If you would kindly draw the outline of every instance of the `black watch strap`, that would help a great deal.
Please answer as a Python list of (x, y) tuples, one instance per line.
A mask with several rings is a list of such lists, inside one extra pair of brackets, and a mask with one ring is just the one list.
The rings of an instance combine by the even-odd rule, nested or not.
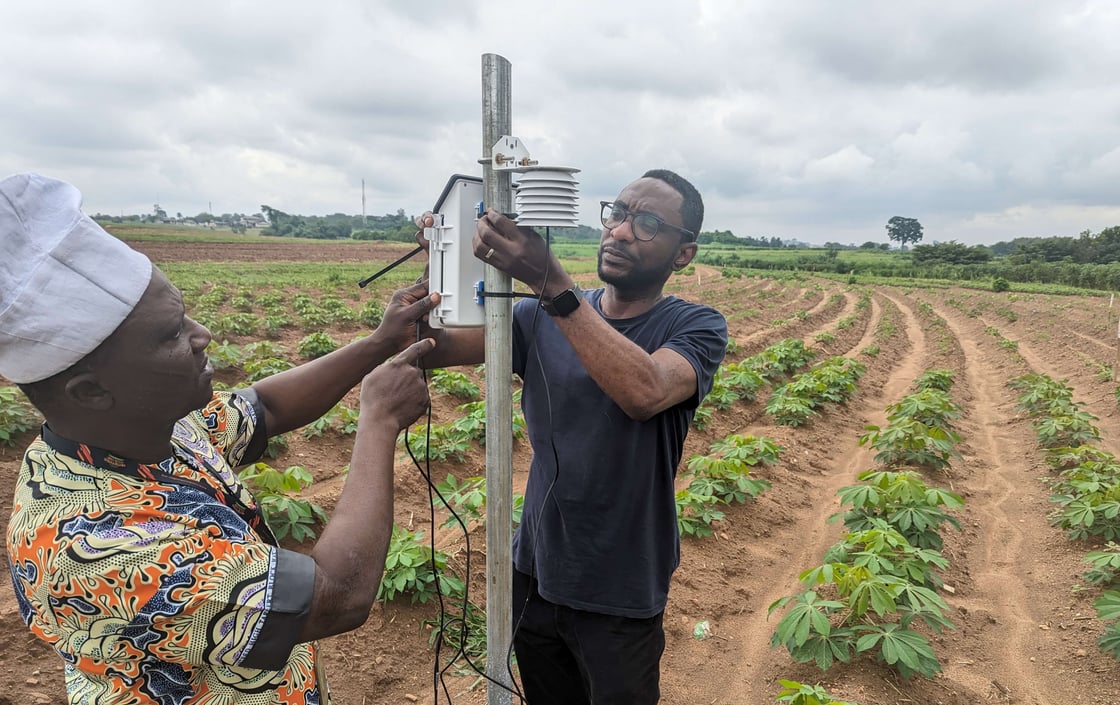
[(583, 293), (578, 286), (573, 285), (573, 287), (564, 291), (549, 299), (542, 297), (540, 301), (540, 306), (548, 315), (556, 317), (566, 317), (575, 311), (580, 305), (583, 299)]

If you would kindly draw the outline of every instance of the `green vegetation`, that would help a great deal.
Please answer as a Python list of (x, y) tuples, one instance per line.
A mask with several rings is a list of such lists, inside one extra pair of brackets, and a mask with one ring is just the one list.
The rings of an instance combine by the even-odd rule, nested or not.
[(734, 434), (712, 444), (707, 455), (694, 455), (689, 459), (685, 476), (692, 475), (687, 487), (676, 492), (677, 519), (679, 534), (701, 538), (712, 535), (712, 522), (724, 519), (725, 515), (717, 506), (723, 504), (742, 503), (756, 497), (771, 486), (769, 482), (751, 477), (750, 469), (755, 466), (776, 464), (783, 449), (770, 439)]
[(466, 461), (466, 453), (472, 446), (472, 436), (462, 430), (453, 423), (446, 424), (420, 424), (402, 434), (398, 442), (413, 458), (443, 461), (449, 460), (459, 463)]
[(42, 421), (38, 413), (18, 388), (13, 386), (0, 386), (0, 442), (10, 446), (15, 445), (15, 436), (38, 427)]
[(791, 705), (858, 705), (858, 703), (836, 700), (823, 688), (819, 686), (810, 686), (794, 681), (782, 679), (779, 682), (783, 690), (778, 694), (776, 702)]
[(326, 413), (301, 429), (300, 434), (309, 439), (323, 436), (326, 432), (332, 430), (341, 435), (354, 435), (357, 431), (360, 412), (347, 406), (340, 401)]
[(278, 540), (289, 536), (299, 542), (316, 538), (315, 526), (326, 523), (328, 516), (323, 508), (309, 500), (298, 497), (298, 493), (310, 486), (314, 482), (311, 474), (303, 466), (291, 466), (282, 471), (276, 469), (263, 462), (257, 462), (241, 470), (238, 474), (239, 480), (248, 487), (264, 511), (268, 525)]
[(471, 381), (466, 374), (454, 370), (436, 369), (429, 373), (431, 387), (434, 391), (447, 394), (466, 401), (477, 400), (481, 392), (479, 386)]
[[(461, 482), (456, 479), (454, 475), (449, 473), (444, 481), (437, 484), (436, 488), (439, 497), (446, 507), (458, 515), (458, 521), (454, 515), (448, 517), (442, 524), (442, 528), (453, 528), (460, 520), (465, 525), (473, 521), (484, 525), (486, 516), (486, 477), (469, 477)], [(514, 492), (512, 504), (512, 521), (515, 526), (520, 523), (524, 500), (524, 496)]]
[(842, 505), (850, 505), (852, 509), (831, 518), (842, 517), (848, 531), (863, 531), (871, 528), (881, 521), (898, 531), (915, 547), (940, 550), (943, 544), (939, 529), (944, 522), (960, 530), (960, 523), (945, 510), (961, 509), (965, 503), (960, 496), (940, 488), (929, 488), (917, 473), (910, 471), (869, 470), (857, 476), (863, 484), (841, 488), (838, 492)]
[[(791, 606), (778, 625), (771, 641), (772, 646), (784, 646), (797, 662), (814, 662), (824, 671), (836, 661), (848, 663), (854, 655), (870, 653), (878, 660), (896, 668), (905, 678), (919, 673), (931, 679), (941, 669), (927, 637), (911, 628), (916, 618), (937, 632), (953, 626), (946, 616), (949, 608), (933, 589), (941, 583), (933, 571), (949, 564), (936, 550), (916, 548), (884, 521), (874, 519), (869, 529), (849, 533), (826, 554), (824, 564), (801, 573), (800, 580), (807, 589), (802, 593), (782, 598), (770, 605), (769, 613)], [(822, 599), (815, 586), (822, 586), (835, 594), (837, 599)]]
[[(959, 522), (946, 511), (963, 507), (962, 497), (941, 488), (929, 488), (916, 472), (882, 467), (859, 474), (860, 484), (839, 489), (841, 504), (850, 508), (829, 518), (842, 518), (848, 533), (825, 554), (823, 564), (800, 573), (802, 592), (781, 598), (770, 605), (769, 614), (786, 609), (771, 639), (772, 647), (784, 646), (796, 662), (814, 662), (825, 671), (837, 661), (845, 663), (864, 653), (898, 670), (904, 678), (919, 674), (932, 679), (941, 668), (927, 636), (913, 628), (917, 622), (937, 633), (954, 626), (947, 616), (948, 607), (935, 591), (943, 585), (935, 571), (948, 567), (948, 561), (938, 552), (943, 542), (938, 530), (946, 523), (960, 529)], [(922, 420), (938, 427), (946, 425), (945, 414), (956, 410), (945, 406), (952, 373), (945, 370), (929, 370), (917, 379), (918, 391), (892, 406), (889, 418)], [(881, 441), (878, 463), (896, 462), (896, 441)], [(930, 405), (928, 395), (947, 395)], [(791, 695), (801, 693), (790, 686)]]
[(961, 440), (951, 421), (959, 417), (960, 409), (951, 400), (946, 392), (936, 388), (925, 388), (906, 396), (898, 402), (887, 407), (889, 424), (884, 428), (869, 424), (859, 439), (859, 445), (869, 445), (879, 451), (875, 457), (875, 461), (890, 467), (912, 466), (938, 470), (947, 468), (952, 458), (961, 456), (954, 448)]
[(487, 632), (485, 609), (470, 601), (463, 602), (453, 601), (445, 604), (439, 615), (439, 619), (425, 620), (424, 624), (432, 630), (429, 639), (429, 646), (433, 648), (449, 648), (457, 655), (461, 654), (470, 660), (473, 665), (481, 669), (485, 667), (487, 652), (486, 636)]
[(328, 334), (320, 331), (308, 334), (298, 343), (297, 350), (298, 354), (303, 358), (312, 359), (318, 358), (337, 350), (340, 346), (338, 342)]
[(1115, 658), (1120, 659), (1120, 591), (1111, 590), (1103, 593), (1094, 603), (1098, 616), (1102, 620), (1116, 620), (1107, 626), (1105, 632), (1098, 640), (1098, 644), (1102, 651), (1111, 655)]
[(923, 234), (923, 227), (917, 219), (898, 216), (893, 216), (888, 221), (886, 227), (888, 239), (895, 242), (904, 247), (909, 243), (916, 243), (922, 240)]
[(806, 348), (801, 339), (785, 339), (746, 359), (720, 366), (714, 378), (712, 389), (696, 410), (692, 424), (697, 429), (705, 429), (715, 410), (726, 410), (738, 401), (753, 401), (758, 391), (769, 382), (784, 378), (793, 372), (806, 366), (816, 354), (815, 350)]
[[(1099, 439), (1099, 431), (1092, 423), (1097, 418), (1080, 409), (1080, 404), (1072, 400), (1072, 390), (1066, 383), (1054, 380), (1047, 375), (1032, 373), (1015, 378), (1009, 385), (1019, 390), (1018, 405), (1031, 416), (1040, 444), (1046, 451), (1046, 462), (1059, 473), (1045, 480), (1053, 490), (1050, 499), (1058, 507), (1050, 516), (1051, 523), (1065, 530), (1070, 540), (1106, 539), (1105, 549), (1090, 551), (1084, 559), (1091, 567), (1084, 576), (1088, 582), (1105, 587), (1115, 587), (1120, 566), (1120, 548), (1114, 541), (1120, 537), (1120, 461), (1110, 452), (1090, 445)], [(1099, 619), (1109, 622), (1097, 643), (1102, 650), (1120, 660), (1120, 620), (1120, 599), (1120, 591), (1110, 589), (1104, 591), (1094, 603)]]
[(444, 596), (460, 597), (464, 594), (465, 586), (462, 580), (447, 570), (448, 555), (422, 542), (424, 531), (411, 532), (395, 524), (385, 563), (385, 571), (377, 593), (377, 599), (385, 603), (402, 594), (410, 594), (412, 603), (425, 603), (436, 597), (437, 591)]
[(787, 384), (776, 389), (766, 404), (766, 410), (779, 424), (793, 426), (803, 425), (827, 403), (841, 404), (854, 394), (858, 380), (866, 370), (866, 366), (855, 360), (845, 357), (835, 357), (819, 363)]

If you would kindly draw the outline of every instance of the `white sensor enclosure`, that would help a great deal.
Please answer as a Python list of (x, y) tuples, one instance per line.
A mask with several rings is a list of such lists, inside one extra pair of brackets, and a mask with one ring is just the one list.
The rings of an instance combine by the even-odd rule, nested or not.
[(482, 178), (453, 174), (433, 209), (435, 224), (424, 229), (424, 236), (429, 242), (429, 291), (440, 293), (440, 301), (429, 313), (429, 324), (434, 328), (454, 328), (483, 327), (485, 323), (485, 307), (480, 292), (485, 275), (485, 264), (473, 255), (472, 241), (481, 204), (485, 197)]

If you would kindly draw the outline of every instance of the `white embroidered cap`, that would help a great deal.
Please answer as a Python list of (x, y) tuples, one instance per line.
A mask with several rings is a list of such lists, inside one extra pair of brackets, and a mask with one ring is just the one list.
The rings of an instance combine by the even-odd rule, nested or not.
[(0, 375), (17, 384), (43, 380), (71, 367), (108, 338), (133, 309), (150, 283), (152, 267), (149, 259), (105, 231), (81, 211), (81, 195), (77, 188), (65, 182), (29, 172), (0, 180)]

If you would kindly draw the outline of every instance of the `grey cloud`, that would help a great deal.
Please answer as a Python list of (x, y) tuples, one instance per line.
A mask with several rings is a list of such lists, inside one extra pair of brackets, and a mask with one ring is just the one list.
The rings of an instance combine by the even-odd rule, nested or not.
[(847, 233), (877, 238), (888, 216), (902, 214), (982, 240), (1023, 230), (1096, 228), (1116, 211), (1113, 185), (1120, 174), (1120, 98), (1113, 74), (1120, 63), (1120, 6), (1076, 0), (913, 3), (750, 0), (571, 2), (554, 4), (375, 1), (254, 5), (207, 0), (179, 5), (128, 0), (105, 4), (57, 0), (48, 4), (16, 3), (0, 28), (0, 92), (8, 98), (0, 117), (0, 172), (48, 168), (81, 183), (91, 207), (149, 209), (157, 193), (169, 210), (255, 210), (262, 202), (297, 213), (357, 212), (361, 180), (365, 178), (370, 213), (429, 208), (450, 172), (477, 172), (480, 153), (480, 54), (501, 53), (513, 63), (513, 126), (536, 158), (580, 168), (581, 192), (588, 202), (609, 197), (649, 167), (672, 167), (697, 183), (708, 202), (707, 226), (736, 232), (834, 240)]
[(1061, 3), (1029, 4), (1014, 2), (910, 4), (880, 1), (865, 3), (830, 3), (818, 13), (799, 13), (789, 24), (787, 38), (813, 61), (814, 68), (860, 83), (943, 85), (960, 85), (974, 91), (1023, 89), (1064, 74), (1068, 54), (1076, 46), (1063, 31)]

